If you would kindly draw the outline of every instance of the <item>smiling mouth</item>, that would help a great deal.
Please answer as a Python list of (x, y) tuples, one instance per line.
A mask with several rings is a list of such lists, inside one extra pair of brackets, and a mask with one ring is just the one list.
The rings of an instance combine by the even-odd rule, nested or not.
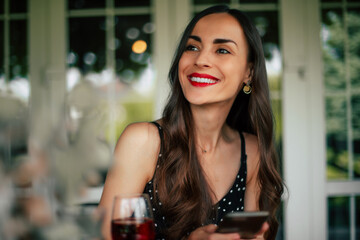
[(188, 79), (193, 86), (201, 87), (205, 87), (208, 86), (213, 85), (219, 82), (219, 80), (211, 75), (203, 74), (202, 74), (195, 73), (188, 76)]
[(194, 82), (201, 83), (210, 83), (208, 84), (212, 83), (216, 83), (217, 81), (210, 79), (206, 78), (194, 77), (190, 77), (190, 80)]

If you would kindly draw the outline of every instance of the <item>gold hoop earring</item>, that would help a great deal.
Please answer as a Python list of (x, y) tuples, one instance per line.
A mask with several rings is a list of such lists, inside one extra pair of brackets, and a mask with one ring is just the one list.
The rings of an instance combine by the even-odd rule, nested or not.
[(251, 88), (249, 81), (243, 88), (243, 92), (246, 94), (250, 94), (252, 91), (252, 86)]

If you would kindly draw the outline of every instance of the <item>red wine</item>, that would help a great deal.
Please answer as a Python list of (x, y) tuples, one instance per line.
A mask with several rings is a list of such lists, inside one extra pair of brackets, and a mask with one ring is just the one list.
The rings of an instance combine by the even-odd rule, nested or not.
[(155, 235), (154, 224), (152, 220), (153, 219), (145, 218), (128, 218), (124, 219), (118, 219), (112, 220), (111, 225), (112, 240), (153, 240), (155, 239)]

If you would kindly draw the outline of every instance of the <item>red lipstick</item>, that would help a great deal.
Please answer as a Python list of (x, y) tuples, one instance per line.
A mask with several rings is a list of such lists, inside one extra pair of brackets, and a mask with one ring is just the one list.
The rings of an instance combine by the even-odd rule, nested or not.
[(215, 77), (207, 74), (193, 73), (187, 76), (189, 81), (193, 86), (198, 87), (204, 87), (208, 86), (213, 85), (219, 82), (219, 81), (220, 80)]

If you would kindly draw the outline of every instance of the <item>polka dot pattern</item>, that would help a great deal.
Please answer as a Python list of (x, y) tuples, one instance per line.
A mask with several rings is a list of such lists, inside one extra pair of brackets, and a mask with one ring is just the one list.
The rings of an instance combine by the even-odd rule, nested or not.
[[(201, 225), (205, 225), (210, 223), (218, 225), (223, 219), (226, 213), (230, 212), (239, 211), (244, 211), (244, 201), (246, 186), (246, 178), (247, 172), (245, 148), (244, 136), (240, 132), (241, 142), (242, 142), (241, 147), (241, 165), (237, 175), (232, 186), (224, 197), (213, 206), (213, 210), (217, 213), (206, 222)], [(143, 192), (149, 194), (153, 212), (155, 225), (156, 235), (156, 240), (167, 239), (162, 234), (162, 230), (166, 229), (167, 225), (165, 217), (162, 213), (162, 203), (159, 201), (155, 202), (157, 190), (154, 191), (154, 186), (152, 181), (148, 181)], [(158, 128), (161, 141), (161, 145), (158, 162), (162, 157), (162, 143), (163, 139), (162, 130), (161, 126), (154, 122), (153, 122)]]

